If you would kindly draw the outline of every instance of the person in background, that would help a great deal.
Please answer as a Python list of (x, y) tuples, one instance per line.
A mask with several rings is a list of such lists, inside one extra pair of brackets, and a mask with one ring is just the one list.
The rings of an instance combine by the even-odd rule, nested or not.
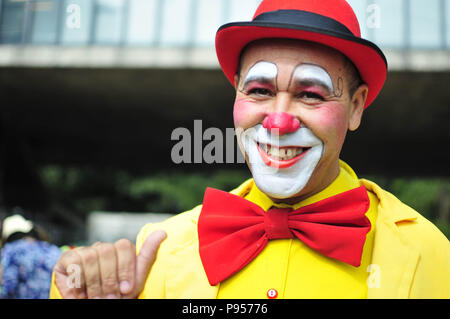
[(14, 215), (4, 219), (2, 224), (1, 273), (1, 288), (0, 297), (3, 299), (48, 299), (50, 287), (51, 282), (52, 270), (62, 252), (58, 247), (50, 243), (50, 237), (40, 227), (19, 215)]

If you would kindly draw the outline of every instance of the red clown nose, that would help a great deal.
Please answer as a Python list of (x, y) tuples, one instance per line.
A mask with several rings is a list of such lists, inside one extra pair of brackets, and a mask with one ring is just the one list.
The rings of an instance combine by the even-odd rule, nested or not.
[[(270, 131), (277, 130), (279, 136), (289, 133), (292, 133), (296, 131), (300, 128), (300, 122), (292, 115), (288, 113), (282, 112), (277, 113), (271, 113), (264, 119), (263, 123), (263, 127)], [(271, 132), (274, 134), (276, 132)]]

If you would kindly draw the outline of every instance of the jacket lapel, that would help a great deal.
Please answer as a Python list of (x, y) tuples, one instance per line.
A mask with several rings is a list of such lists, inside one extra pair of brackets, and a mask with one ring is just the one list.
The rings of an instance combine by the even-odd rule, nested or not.
[(380, 201), (378, 208), (378, 215), (376, 224), (372, 259), (371, 272), (367, 281), (368, 287), (368, 299), (383, 298), (408, 298), (410, 290), (414, 277), (415, 270), (420, 257), (418, 250), (410, 244), (410, 241), (399, 231), (399, 223), (412, 223), (417, 217), (417, 213), (413, 210), (401, 202), (391, 194), (383, 190), (375, 184), (366, 180), (360, 180), (366, 188), (376, 194)]

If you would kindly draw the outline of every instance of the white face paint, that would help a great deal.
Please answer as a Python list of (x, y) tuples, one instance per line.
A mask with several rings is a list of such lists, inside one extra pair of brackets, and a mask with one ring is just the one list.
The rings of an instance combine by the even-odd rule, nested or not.
[[(282, 135), (272, 134), (260, 124), (245, 130), (241, 136), (241, 142), (247, 155), (255, 183), (260, 190), (271, 197), (281, 199), (289, 198), (297, 194), (306, 186), (323, 154), (325, 144), (309, 129), (302, 125), (296, 132)], [(311, 87), (312, 86), (320, 87), (319, 91), (326, 95), (334, 94), (333, 83), (328, 73), (320, 66), (309, 64), (300, 64), (293, 72), (291, 82), (295, 85)], [(244, 88), (253, 81), (272, 84), (275, 88), (278, 71), (276, 64), (262, 61), (255, 64), (248, 72), (244, 80)], [(284, 160), (278, 157), (278, 161), (267, 161), (274, 154), (283, 155), (290, 159)], [(296, 156), (292, 154), (292, 149), (296, 150)], [(283, 163), (278, 166), (272, 162)]]
[[(280, 136), (272, 134), (260, 124), (259, 124), (243, 132), (241, 139), (250, 164), (253, 177), (258, 188), (266, 194), (274, 198), (282, 199), (291, 197), (298, 193), (305, 187), (322, 156), (324, 147), (323, 142), (318, 138), (307, 127), (302, 127), (294, 133), (287, 134)], [(271, 147), (298, 147), (308, 150), (303, 154), (301, 159), (291, 166), (284, 168), (279, 168), (268, 166), (261, 156), (259, 149), (257, 144), (262, 145), (271, 145)]]
[(276, 87), (276, 80), (278, 72), (277, 66), (275, 64), (268, 62), (262, 61), (257, 63), (251, 67), (246, 76), (243, 82), (243, 88), (251, 82), (256, 81), (263, 83), (273, 83)]
[(294, 84), (301, 85), (309, 86), (310, 85), (319, 86), (328, 91), (328, 94), (334, 94), (334, 88), (332, 80), (328, 72), (320, 66), (311, 64), (300, 64), (294, 71), (293, 76), (293, 80)]

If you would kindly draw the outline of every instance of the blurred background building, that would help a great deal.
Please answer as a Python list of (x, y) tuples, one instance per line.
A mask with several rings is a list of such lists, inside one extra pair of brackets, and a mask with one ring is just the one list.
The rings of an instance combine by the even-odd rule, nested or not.
[[(194, 119), (201, 119), (203, 128), (216, 127), (222, 130), (232, 127), (233, 90), (219, 69), (214, 50), (214, 36), (219, 26), (227, 22), (250, 20), (260, 0), (0, 0), (0, 209), (3, 216), (18, 210), (51, 227), (57, 241), (83, 241), (90, 236), (86, 233), (88, 217), (92, 211), (118, 211), (176, 213), (201, 202), (205, 185), (230, 189), (249, 176), (244, 164), (174, 164), (170, 156), (172, 147), (171, 132), (179, 126), (193, 130)], [(362, 176), (374, 179), (435, 222), (448, 235), (450, 179), (449, 131), (450, 73), (450, 0), (353, 0), (349, 2), (356, 11), (364, 37), (377, 43), (387, 55), (390, 73), (384, 90), (367, 112), (357, 133), (350, 136), (341, 156)]]

